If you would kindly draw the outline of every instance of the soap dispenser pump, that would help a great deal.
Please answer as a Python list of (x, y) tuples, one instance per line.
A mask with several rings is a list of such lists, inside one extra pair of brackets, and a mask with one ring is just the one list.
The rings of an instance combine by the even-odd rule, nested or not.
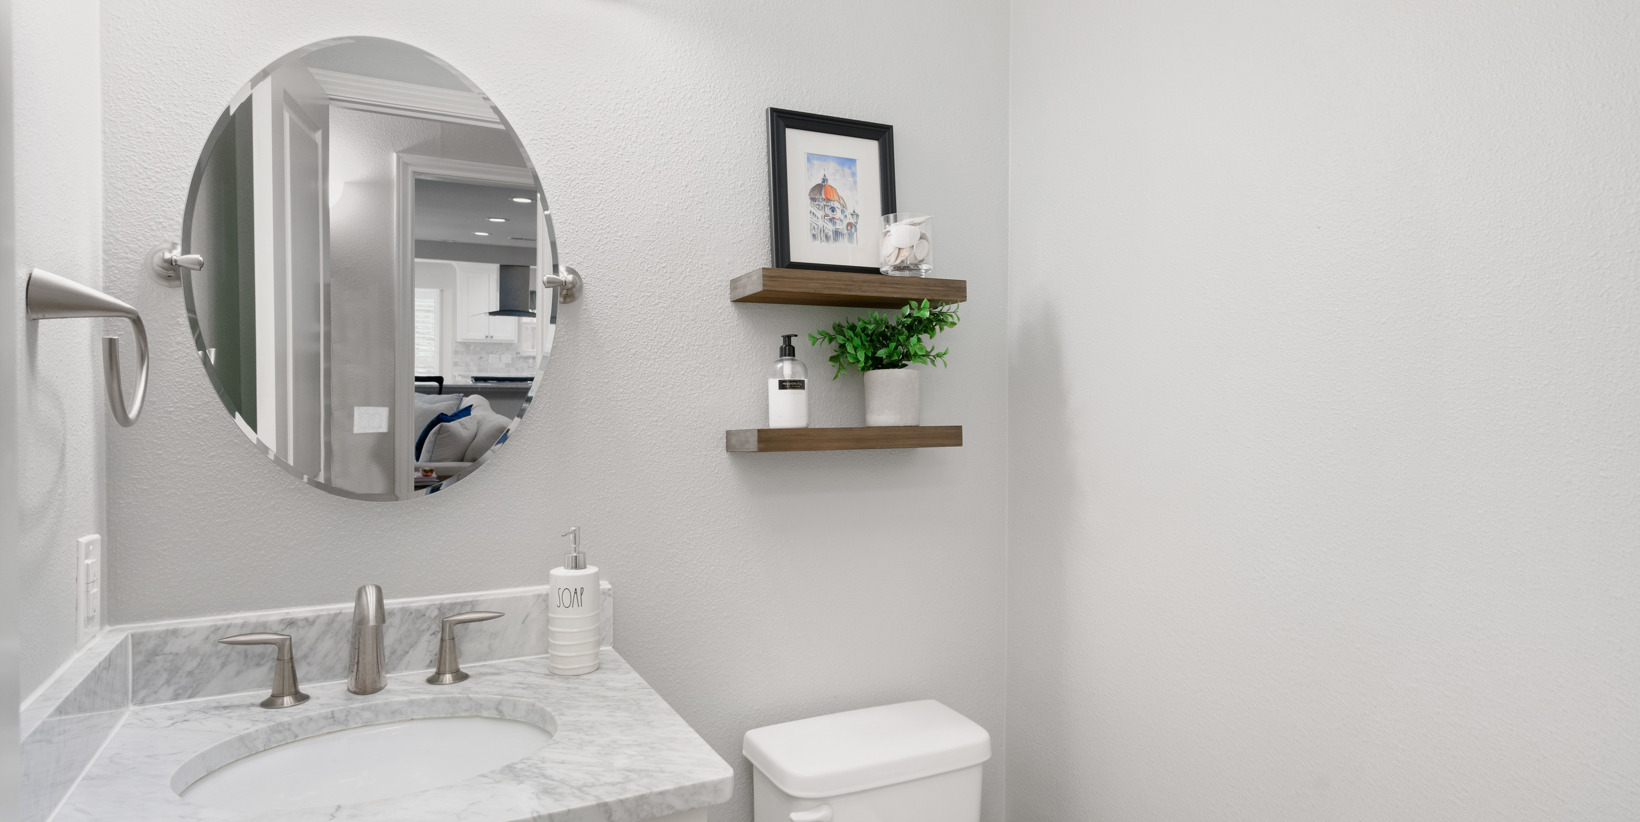
[(577, 525), (562, 535), (571, 538), (571, 552), (566, 556), (565, 565), (554, 569), (549, 573), (548, 608), (548, 668), (551, 673), (559, 675), (580, 675), (593, 672), (599, 668), (599, 650), (602, 643), (602, 622), (601, 579), (598, 568), (587, 564), (586, 556), (580, 549), (580, 530)]
[(579, 527), (575, 526), (560, 536), (571, 537), (571, 552), (567, 555), (565, 567), (570, 570), (586, 570), (586, 556), (580, 550), (580, 542)]
[(769, 428), (808, 428), (807, 376), (804, 364), (796, 358), (796, 350), (792, 341), (798, 334), (782, 335), (783, 342), (768, 381)]

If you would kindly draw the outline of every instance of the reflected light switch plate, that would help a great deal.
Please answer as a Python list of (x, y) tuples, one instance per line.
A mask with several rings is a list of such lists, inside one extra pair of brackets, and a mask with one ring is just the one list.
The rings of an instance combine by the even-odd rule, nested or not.
[(389, 431), (389, 408), (372, 406), (355, 406), (354, 433), (384, 433)]

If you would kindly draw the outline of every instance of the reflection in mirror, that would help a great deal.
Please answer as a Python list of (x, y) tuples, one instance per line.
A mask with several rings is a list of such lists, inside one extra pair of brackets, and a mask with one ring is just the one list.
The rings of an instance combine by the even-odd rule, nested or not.
[(502, 446), (534, 396), (555, 326), (558, 294), (541, 286), (541, 273), (558, 273), (551, 221), (533, 167), (504, 119), (477, 87), (435, 57), (407, 45), (370, 37), (318, 43), (286, 56), (255, 77), (223, 113), (199, 160), (184, 222), (183, 251), (203, 256), (205, 268), (183, 275), (189, 314), (202, 363), (234, 421), (270, 457), (310, 484), (343, 496), (372, 500), (403, 500), (436, 491), (474, 470)]

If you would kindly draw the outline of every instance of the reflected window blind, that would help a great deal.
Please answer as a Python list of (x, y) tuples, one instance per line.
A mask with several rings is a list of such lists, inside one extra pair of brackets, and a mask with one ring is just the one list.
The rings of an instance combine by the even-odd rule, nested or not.
[(430, 376), (441, 375), (440, 352), (440, 316), (441, 290), (434, 288), (415, 288), (414, 293), (414, 342), (415, 374), (419, 376)]

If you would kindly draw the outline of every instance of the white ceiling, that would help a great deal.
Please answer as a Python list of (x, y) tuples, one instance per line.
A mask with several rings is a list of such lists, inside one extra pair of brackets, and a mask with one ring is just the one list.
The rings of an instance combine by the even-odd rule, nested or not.
[(444, 89), (468, 92), (474, 91), (471, 84), (425, 54), (396, 44), (351, 42), (341, 45), (320, 49), (303, 56), (300, 61), (309, 68), (402, 82)]
[[(533, 189), (496, 185), (417, 179), (415, 186), (414, 237), (417, 241), (450, 242), (532, 248), (536, 245), (536, 203)], [(530, 197), (529, 203), (513, 203), (514, 197)], [(502, 218), (508, 222), (492, 223), (489, 218)], [(490, 236), (477, 236), (474, 232), (487, 232)]]

